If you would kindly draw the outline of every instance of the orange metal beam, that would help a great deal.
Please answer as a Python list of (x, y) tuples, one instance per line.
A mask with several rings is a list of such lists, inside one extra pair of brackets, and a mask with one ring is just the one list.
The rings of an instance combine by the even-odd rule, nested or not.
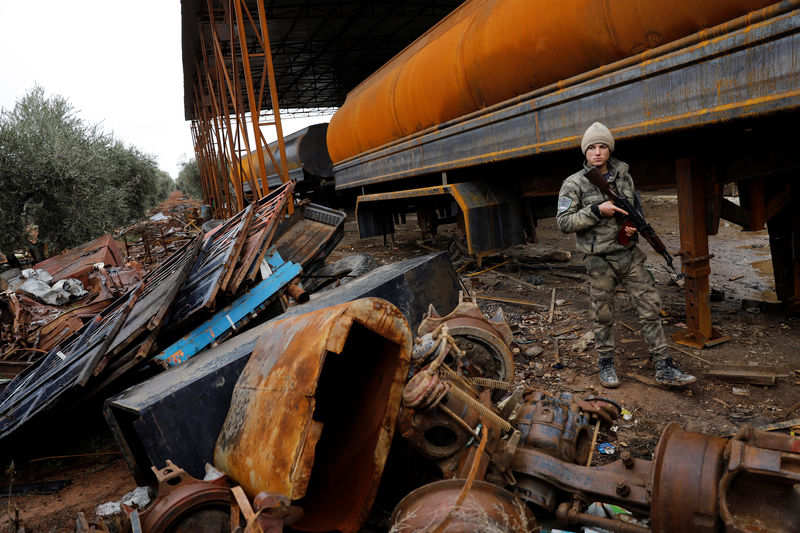
[[(197, 117), (193, 131), (196, 155), (203, 177), (204, 196), (215, 199), (216, 216), (230, 216), (232, 210), (241, 210), (247, 202), (244, 191), (244, 180), (248, 180), (253, 200), (263, 197), (268, 192), (266, 159), (267, 155), (284, 183), (289, 180), (277, 92), (267, 27), (266, 11), (263, 0), (257, 0), (258, 17), (257, 21), (245, 0), (206, 0), (200, 8), (206, 13), (199, 17), (198, 31), (200, 46), (197, 62), (198, 77), (195, 87), (196, 100), (195, 107)], [(279, 161), (269, 148), (262, 126), (272, 126), (276, 128), (280, 157)], [(263, 122), (261, 117), (266, 82), (268, 81), (274, 122)], [(254, 58), (264, 58), (264, 67), (258, 79), (254, 74)], [(255, 147), (252, 151), (251, 134)]]
[(710, 259), (714, 256), (709, 253), (706, 217), (705, 180), (701, 173), (693, 174), (693, 162), (689, 159), (681, 159), (676, 162), (676, 179), (678, 190), (679, 222), (680, 226), (682, 267), (685, 275), (686, 329), (675, 333), (672, 337), (677, 343), (699, 348), (720, 343), (728, 339), (712, 326), (710, 307)]

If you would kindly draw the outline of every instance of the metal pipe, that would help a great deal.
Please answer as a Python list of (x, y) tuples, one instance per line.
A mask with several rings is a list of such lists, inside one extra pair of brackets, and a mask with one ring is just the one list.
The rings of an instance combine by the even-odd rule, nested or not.
[(571, 525), (595, 526), (622, 533), (652, 533), (651, 529), (620, 521), (596, 516), (580, 512), (572, 508), (570, 502), (564, 502), (558, 508), (555, 514), (560, 524)]

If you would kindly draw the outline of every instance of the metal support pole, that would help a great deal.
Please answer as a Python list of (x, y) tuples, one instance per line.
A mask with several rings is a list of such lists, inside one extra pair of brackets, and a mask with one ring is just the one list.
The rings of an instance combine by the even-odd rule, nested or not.
[(692, 175), (692, 159), (681, 159), (676, 161), (676, 179), (678, 190), (678, 197), (682, 266), (685, 277), (686, 329), (673, 334), (673, 340), (678, 343), (700, 349), (706, 346), (714, 345), (729, 339), (716, 330), (711, 324), (709, 276), (710, 272), (710, 260), (713, 256), (709, 252), (706, 220), (705, 181), (703, 175)]

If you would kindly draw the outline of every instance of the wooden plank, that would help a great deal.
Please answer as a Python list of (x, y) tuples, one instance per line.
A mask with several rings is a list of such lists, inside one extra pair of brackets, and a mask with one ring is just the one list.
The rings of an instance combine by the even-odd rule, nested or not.
[(775, 385), (777, 374), (747, 365), (723, 365), (715, 364), (703, 373), (707, 377), (714, 377), (727, 380), (732, 382), (762, 385)]

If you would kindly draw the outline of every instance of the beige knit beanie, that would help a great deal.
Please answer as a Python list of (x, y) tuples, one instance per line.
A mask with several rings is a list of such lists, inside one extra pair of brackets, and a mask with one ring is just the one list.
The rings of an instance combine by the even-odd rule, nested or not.
[(603, 143), (607, 145), (612, 153), (614, 149), (615, 143), (612, 133), (606, 126), (598, 122), (594, 122), (586, 131), (582, 139), (581, 146), (583, 154), (585, 155), (588, 148), (592, 145), (598, 143)]

